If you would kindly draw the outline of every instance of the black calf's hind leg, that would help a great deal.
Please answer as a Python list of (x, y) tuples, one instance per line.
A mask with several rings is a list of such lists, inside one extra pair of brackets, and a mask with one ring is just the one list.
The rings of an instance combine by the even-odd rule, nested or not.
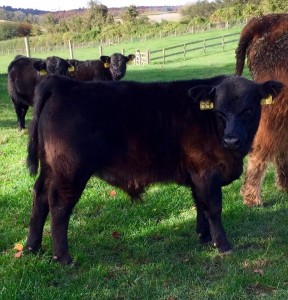
[(17, 117), (17, 123), (20, 131), (21, 130), (25, 128), (25, 118), (27, 111), (29, 107), (29, 106), (23, 103), (19, 102), (17, 103), (12, 100), (14, 105), (14, 107)]
[(41, 173), (34, 186), (33, 205), (32, 212), (30, 220), (30, 224), (28, 238), (26, 243), (26, 247), (29, 251), (34, 252), (38, 251), (41, 247), (43, 231), (43, 228), (49, 211), (47, 190), (48, 192), (48, 184), (45, 180), (43, 174)]
[[(62, 177), (61, 180), (54, 180), (54, 182), (51, 186), (49, 197), (49, 205), (51, 217), (52, 236), (53, 242), (53, 259), (59, 261), (62, 265), (66, 265), (72, 263), (72, 259), (68, 251), (68, 238), (67, 234), (69, 221), (73, 208), (78, 201), (85, 187), (87, 181), (79, 183), (80, 182), (70, 182)], [(57, 181), (57, 184), (54, 183)]]

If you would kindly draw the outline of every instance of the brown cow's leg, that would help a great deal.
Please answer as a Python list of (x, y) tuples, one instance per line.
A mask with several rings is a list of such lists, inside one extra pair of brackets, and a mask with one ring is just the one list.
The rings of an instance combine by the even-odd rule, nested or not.
[(286, 155), (279, 155), (276, 159), (276, 168), (277, 180), (276, 182), (278, 187), (283, 191), (287, 192), (288, 190), (288, 159)]
[(255, 153), (251, 153), (248, 158), (247, 170), (245, 176), (244, 183), (241, 189), (241, 193), (243, 197), (244, 204), (248, 206), (253, 206), (262, 205), (261, 192), (261, 187), (267, 165), (266, 159), (257, 157)]
[(49, 205), (51, 217), (52, 236), (53, 242), (53, 259), (59, 261), (61, 264), (66, 265), (71, 263), (72, 259), (68, 251), (68, 239), (67, 234), (69, 221), (72, 210), (78, 201), (85, 187), (87, 181), (81, 183), (67, 180), (62, 177), (54, 180), (50, 190), (49, 197)]
[(45, 181), (45, 177), (42, 170), (34, 186), (33, 205), (32, 212), (30, 220), (30, 225), (28, 237), (26, 245), (26, 248), (30, 251), (34, 252), (39, 250), (41, 246), (42, 240), (43, 229), (47, 215), (49, 211), (48, 200), (48, 196), (47, 194), (48, 190), (49, 182)]
[(192, 174), (192, 186), (193, 196), (195, 200), (197, 209), (197, 232), (200, 237), (200, 241), (209, 241), (209, 233), (207, 224), (208, 222), (211, 235), (213, 242), (218, 249), (222, 253), (226, 253), (231, 251), (231, 247), (228, 241), (223, 227), (221, 218), (222, 210), (222, 196), (221, 185), (219, 181), (216, 176), (210, 175), (206, 176), (202, 174), (202, 176), (197, 176), (194, 174)]

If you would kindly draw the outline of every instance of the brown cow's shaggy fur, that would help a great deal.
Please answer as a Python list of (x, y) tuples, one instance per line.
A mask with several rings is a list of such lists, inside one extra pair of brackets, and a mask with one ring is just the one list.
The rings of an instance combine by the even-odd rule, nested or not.
[[(244, 203), (249, 206), (258, 205), (262, 205), (261, 192), (261, 186), (268, 163), (272, 163), (276, 166), (277, 180), (277, 186), (284, 191), (288, 191), (288, 118), (288, 89), (286, 86), (282, 91), (274, 105), (263, 107), (261, 119), (257, 133), (255, 137), (252, 149), (248, 157), (248, 164), (244, 184), (241, 191), (244, 199)], [(254, 80), (258, 82), (263, 82), (270, 79), (281, 81), (288, 87), (288, 14), (272, 14), (258, 18), (254, 18), (246, 25), (241, 34), (239, 43), (236, 53), (236, 75), (241, 75), (244, 67), (245, 59), (247, 55), (248, 66)]]

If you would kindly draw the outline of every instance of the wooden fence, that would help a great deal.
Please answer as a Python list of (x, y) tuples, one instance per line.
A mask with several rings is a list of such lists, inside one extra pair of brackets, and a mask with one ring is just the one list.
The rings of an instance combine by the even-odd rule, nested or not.
[[(167, 62), (184, 60), (193, 58), (195, 55), (200, 56), (206, 55), (210, 51), (223, 51), (232, 44), (235, 48), (235, 43), (239, 40), (240, 30), (239, 33), (232, 34), (219, 36), (205, 39), (172, 46), (166, 48), (155, 50), (150, 50), (140, 51), (138, 48), (135, 52), (136, 57), (134, 61), (134, 65), (159, 64), (166, 64)], [(71, 41), (69, 41), (68, 46), (64, 49), (69, 50), (70, 58), (74, 58), (74, 51), (75, 47)], [(29, 45), (29, 39), (25, 37), (25, 49), (26, 55), (30, 57), (31, 49)], [(99, 53), (99, 57), (103, 54), (105, 46), (98, 45)], [(121, 49), (120, 53), (125, 54), (125, 49)]]
[(153, 51), (147, 50), (143, 52), (139, 50), (136, 51), (135, 65), (141, 65), (153, 63), (159, 63), (166, 64), (167, 60), (173, 57), (172, 61), (179, 60), (185, 60), (189, 58), (190, 54), (194, 54), (197, 53), (201, 55), (206, 55), (210, 48), (219, 47), (223, 52), (228, 45), (233, 43), (234, 46), (239, 39), (239, 33), (219, 36), (202, 40), (181, 44)]

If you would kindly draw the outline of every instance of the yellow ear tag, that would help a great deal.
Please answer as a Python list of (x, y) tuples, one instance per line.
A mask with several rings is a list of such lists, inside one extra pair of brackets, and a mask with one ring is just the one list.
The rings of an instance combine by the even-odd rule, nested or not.
[(74, 66), (70, 66), (68, 69), (69, 73), (70, 72), (76, 71), (75, 70)]
[(209, 100), (203, 100), (201, 101), (200, 102), (200, 110), (208, 110), (213, 109), (214, 105), (213, 102), (212, 102)]
[(105, 62), (104, 65), (105, 68), (109, 68), (110, 64), (109, 62)]
[(261, 99), (261, 105), (267, 105), (274, 104), (275, 101), (273, 100), (272, 95), (270, 95), (266, 98)]
[(40, 76), (44, 76), (48, 74), (46, 70), (42, 69), (44, 70), (40, 70), (39, 72)]
[(130, 60), (126, 62), (128, 63), (126, 64), (131, 64), (132, 62), (132, 60)]

